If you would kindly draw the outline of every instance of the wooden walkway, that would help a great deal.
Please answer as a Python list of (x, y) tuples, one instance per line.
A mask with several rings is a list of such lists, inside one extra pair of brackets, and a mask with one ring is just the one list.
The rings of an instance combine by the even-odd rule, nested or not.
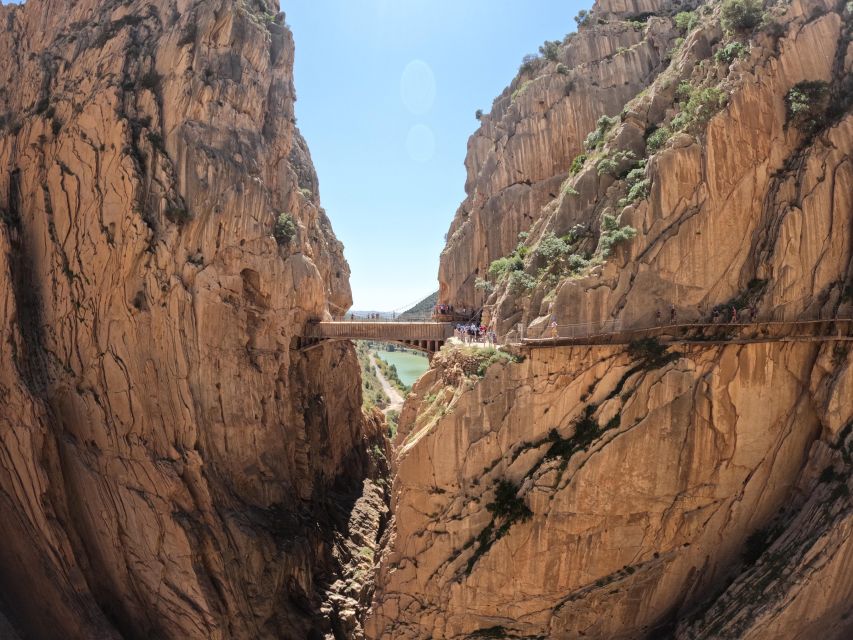
[[(828, 320), (776, 321), (743, 323), (693, 324), (667, 325), (625, 330), (609, 330), (606, 326), (597, 331), (581, 332), (578, 325), (557, 328), (557, 335), (523, 339), (520, 344), (524, 347), (535, 348), (594, 345), (626, 345), (641, 339), (656, 339), (663, 343), (726, 344), (797, 341), (853, 341), (853, 319), (832, 319)], [(454, 333), (454, 324), (447, 322), (423, 322), (357, 321), (310, 322), (299, 340), (298, 348), (303, 351), (315, 348), (324, 342), (344, 340), (366, 340), (397, 343), (432, 354), (440, 350)]]
[(445, 322), (332, 321), (309, 323), (301, 339), (300, 349), (305, 350), (313, 348), (326, 341), (347, 340), (368, 340), (399, 343), (431, 354), (437, 352), (454, 333), (454, 324)]
[(830, 320), (778, 321), (729, 324), (694, 324), (666, 325), (628, 330), (592, 332), (587, 335), (560, 336), (560, 326), (555, 337), (526, 338), (521, 341), (522, 346), (544, 348), (559, 346), (590, 345), (626, 345), (641, 339), (657, 339), (663, 343), (747, 343), (797, 341), (853, 341), (853, 319), (832, 319)]

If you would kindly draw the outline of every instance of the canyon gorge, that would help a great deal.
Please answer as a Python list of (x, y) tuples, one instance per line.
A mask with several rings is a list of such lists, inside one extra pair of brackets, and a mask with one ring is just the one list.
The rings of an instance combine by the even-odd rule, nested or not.
[[(270, 0), (30, 0), (0, 7), (0, 566), (0, 638), (576, 639), (844, 639), (853, 636), (853, 348), (853, 166), (853, 3), (824, 0), (600, 0), (577, 18), (577, 32), (542, 45), (480, 120), (468, 146), (466, 196), (451, 224), (439, 267), (439, 302), (478, 309), (505, 345), (501, 350), (445, 345), (408, 395), (393, 437), (378, 409), (363, 410), (359, 363), (351, 342), (327, 340), (302, 348), (306, 324), (339, 316), (351, 307), (350, 270), (320, 199), (319, 179), (294, 117), (294, 41), (277, 2)], [(610, 335), (659, 324), (661, 313), (690, 325), (747, 316), (751, 322), (622, 344), (546, 344), (551, 330)]]

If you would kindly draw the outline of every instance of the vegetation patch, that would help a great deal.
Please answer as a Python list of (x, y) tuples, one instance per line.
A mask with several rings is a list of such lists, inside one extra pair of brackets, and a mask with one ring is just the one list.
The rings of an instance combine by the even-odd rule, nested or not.
[(724, 29), (731, 32), (751, 30), (761, 24), (763, 17), (763, 3), (759, 0), (724, 0), (721, 11), (721, 21)]
[(626, 197), (622, 198), (618, 203), (620, 207), (624, 207), (641, 200), (646, 199), (649, 195), (651, 184), (651, 180), (645, 177), (646, 169), (646, 160), (644, 159), (637, 164), (635, 168), (628, 172), (626, 179), (628, 190)]
[(637, 230), (630, 226), (620, 226), (618, 221), (615, 217), (605, 213), (602, 218), (600, 235), (596, 253), (600, 258), (605, 259), (611, 255), (613, 250), (617, 245), (632, 240), (637, 234)]
[(688, 82), (682, 82), (678, 89), (678, 93), (682, 98), (681, 111), (672, 121), (671, 126), (673, 130), (681, 130), (696, 133), (704, 127), (716, 113), (726, 106), (728, 102), (728, 95), (722, 90), (716, 87), (707, 87), (699, 89), (692, 87)]
[(493, 347), (459, 346), (445, 346), (433, 357), (433, 366), (446, 371), (457, 369), (465, 376), (471, 376), (484, 377), (489, 367), (497, 363), (516, 363), (521, 362), (522, 358)]
[(288, 212), (282, 212), (277, 219), (274, 228), (273, 235), (277, 243), (281, 246), (285, 245), (291, 242), (296, 233), (297, 228), (293, 218)]
[(672, 136), (672, 132), (670, 128), (664, 125), (662, 125), (650, 133), (646, 139), (647, 148), (649, 152), (654, 153), (663, 147)]
[(677, 29), (683, 33), (687, 33), (693, 30), (698, 23), (699, 19), (697, 14), (692, 11), (683, 11), (676, 14), (674, 18), (674, 22)]
[(747, 46), (743, 43), (738, 41), (727, 43), (715, 52), (715, 60), (727, 64), (731, 64), (736, 58), (745, 57), (748, 50)]
[(822, 81), (804, 81), (793, 86), (786, 96), (786, 102), (788, 118), (788, 123), (794, 126), (807, 135), (813, 134), (825, 124), (825, 116), (829, 107), (830, 99), (829, 85)]
[(539, 52), (546, 60), (557, 62), (559, 54), (560, 41), (548, 41), (546, 40), (544, 44), (539, 47)]
[[(390, 401), (388, 397), (384, 392), (383, 388), (378, 378), (370, 357), (370, 352), (368, 344), (364, 341), (356, 341), (356, 352), (358, 359), (361, 372), (362, 392), (362, 408), (369, 411), (375, 407), (381, 409), (387, 407)], [(388, 433), (391, 438), (396, 432), (396, 422), (394, 428), (394, 433)], [(389, 431), (391, 423), (389, 415)]]
[(586, 161), (588, 156), (582, 153), (575, 157), (572, 162), (570, 169), (570, 175), (577, 175), (582, 169)]
[(603, 115), (598, 119), (596, 129), (589, 133), (585, 139), (584, 146), (587, 151), (599, 150), (603, 146), (607, 133), (615, 126), (618, 121), (618, 117), (610, 117)]

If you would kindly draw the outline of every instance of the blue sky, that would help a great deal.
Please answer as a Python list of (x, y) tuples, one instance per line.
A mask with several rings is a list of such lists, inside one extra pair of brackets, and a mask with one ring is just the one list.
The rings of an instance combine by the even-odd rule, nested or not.
[(464, 195), (466, 145), (477, 124), (474, 114), (477, 109), (488, 111), (493, 100), (513, 78), (524, 54), (536, 52), (543, 40), (561, 38), (576, 27), (572, 16), (592, 2), (586, 0), (280, 0), (296, 40), (295, 76), (298, 124), (309, 145), (320, 180), (321, 197), (350, 264), (355, 309), (388, 311), (405, 307), (437, 289), (438, 260), (449, 224)]

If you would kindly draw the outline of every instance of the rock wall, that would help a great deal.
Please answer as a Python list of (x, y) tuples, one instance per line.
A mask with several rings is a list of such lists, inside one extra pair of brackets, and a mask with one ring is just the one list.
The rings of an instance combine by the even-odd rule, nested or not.
[[(303, 354), (293, 349), (303, 323), (350, 305), (349, 269), (323, 209), (309, 153), (294, 124), (293, 41), (276, 4), (265, 0), (27, 1), (24, 6), (0, 6), (0, 315), (0, 506), (0, 607), (27, 638), (295, 638), (358, 637), (359, 547), (371, 548), (382, 508), (381, 493), (366, 479), (378, 470), (367, 449), (381, 438), (379, 421), (362, 418), (357, 362), (352, 347), (341, 343)], [(280, 214), (288, 213), (294, 228), (273, 238)]]
[[(516, 361), (463, 349), (441, 353), (404, 408), (395, 447), (392, 525), (385, 535), (368, 638), (679, 638), (845, 638), (853, 634), (853, 551), (850, 547), (853, 420), (850, 335), (833, 341), (671, 345), (667, 354), (635, 347), (511, 348)], [(759, 26), (730, 33), (721, 28), (721, 3), (598, 2), (575, 36), (544, 48), (544, 57), (526, 64), (469, 142), (467, 197), (451, 227), (440, 270), (440, 302), (484, 307), (484, 320), (512, 342), (521, 324), (527, 335), (539, 336), (552, 321), (590, 331), (648, 326), (672, 305), (680, 321), (710, 320), (714, 310), (747, 309), (756, 319), (850, 318), (853, 313), (853, 113), (853, 14), (844, 2), (766, 2)], [(813, 120), (798, 120), (791, 98), (794, 88), (813, 92), (804, 106)], [(491, 262), (506, 256), (510, 270), (487, 276)], [(574, 80), (568, 97), (555, 91), (562, 78)], [(684, 9), (697, 9), (691, 21), (674, 19)]]
[[(601, 115), (617, 116), (624, 105), (665, 69), (664, 56), (676, 35), (669, 20), (654, 17), (641, 29), (625, 20), (643, 11), (608, 3), (614, 17), (608, 22), (567, 35), (553, 59), (540, 58), (524, 66), (508, 88), (495, 100), (491, 112), (482, 116), (480, 129), (468, 140), (466, 197), (448, 230), (448, 242), (442, 254), (439, 275), (441, 301), (469, 307), (481, 304), (485, 296), (474, 288), (476, 277), (484, 277), (491, 261), (510, 253), (518, 242), (518, 234), (529, 230), (545, 205), (557, 198), (573, 159), (583, 150), (582, 141)], [(654, 0), (651, 7), (657, 11), (671, 3)]]
[[(658, 363), (631, 356), (619, 347), (533, 349), (522, 363), (491, 365), (483, 379), (460, 377), (453, 367), (435, 368), (420, 381), (401, 418), (392, 504), (395, 522), (382, 559), (369, 638), (472, 638), (477, 637), (622, 638), (668, 637), (691, 638), (740, 638), (811, 637), (844, 638), (851, 628), (853, 558), (846, 533), (853, 522), (849, 492), (853, 410), (849, 394), (853, 356), (844, 346), (804, 342), (720, 346), (688, 345)], [(510, 496), (499, 496), (502, 481), (512, 487)]]
[[(850, 157), (853, 51), (850, 44), (853, 19), (847, 9), (829, 2), (805, 1), (768, 6), (766, 26), (752, 34), (725, 34), (719, 25), (719, 3), (709, 3), (696, 12), (700, 21), (677, 42), (671, 13), (684, 6), (664, 5), (645, 24), (641, 43), (617, 54), (607, 65), (622, 65), (614, 84), (632, 89), (628, 101), (613, 93), (602, 106), (584, 92), (577, 98), (596, 107), (577, 131), (546, 132), (570, 152), (557, 160), (548, 191), (519, 216), (518, 208), (503, 201), (490, 210), (471, 213), (465, 203), (453, 224), (441, 265), (442, 301), (458, 297), (476, 306), (485, 302), (487, 319), (502, 334), (511, 334), (520, 321), (535, 335), (555, 317), (560, 324), (631, 327), (652, 324), (656, 311), (674, 305), (681, 320), (708, 318), (713, 308), (753, 292), (753, 305), (764, 319), (818, 318), (851, 313), (851, 242), (849, 222), (853, 177)], [(830, 104), (815, 133), (792, 125), (786, 96), (801, 82), (827, 82)], [(474, 280), (487, 277), (489, 262), (514, 253), (520, 231), (530, 232), (522, 244), (523, 270), (530, 282), (520, 289), (505, 278), (490, 283), (493, 294), (473, 290)], [(719, 95), (722, 103), (698, 122), (675, 132), (661, 148), (651, 146), (651, 133), (671, 126), (687, 108), (684, 86), (697, 95)], [(612, 6), (596, 6), (592, 23), (558, 50), (564, 57), (587, 38), (606, 48), (613, 29), (630, 28)], [(537, 252), (540, 242), (550, 234), (568, 238), (574, 233), (572, 251), (589, 266), (572, 273), (554, 273)], [(625, 64), (657, 42), (671, 46), (663, 61), (646, 74), (643, 91), (635, 91)], [(498, 145), (491, 145), (492, 161), (481, 162), (476, 142), (490, 126), (497, 110), (472, 139), (468, 162), (481, 176), (491, 168), (519, 159), (519, 152), (503, 154)], [(611, 256), (601, 256), (602, 224), (607, 215), (635, 229), (638, 237), (615, 247)], [(619, 115), (599, 147), (585, 150), (582, 143), (599, 115)], [(540, 184), (546, 173), (529, 160), (515, 168), (515, 180)], [(554, 62), (542, 61), (530, 88), (552, 82)], [(524, 123), (527, 128), (543, 128), (551, 116), (533, 113)], [(517, 130), (502, 146), (525, 145), (531, 137)], [(642, 174), (646, 190), (631, 191), (632, 167)], [(523, 97), (535, 105), (547, 92), (527, 89)], [(571, 174), (567, 171), (570, 153), (586, 153)], [(729, 61), (721, 56), (727, 46), (741, 46)], [(553, 153), (540, 148), (535, 154), (540, 163)], [(563, 66), (564, 74), (586, 69)], [(455, 256), (477, 256), (475, 263)], [(473, 234), (475, 228), (489, 229), (486, 234)]]

